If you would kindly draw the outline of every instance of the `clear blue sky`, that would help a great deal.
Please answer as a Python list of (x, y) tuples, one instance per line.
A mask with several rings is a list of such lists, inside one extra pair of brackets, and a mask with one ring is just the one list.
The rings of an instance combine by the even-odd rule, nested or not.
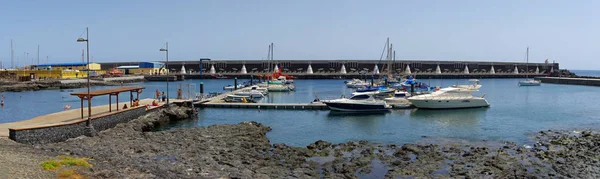
[(90, 29), (90, 51), (95, 61), (148, 61), (163, 60), (164, 54), (158, 51), (168, 40), (170, 51), (170, 60), (194, 60), (204, 57), (215, 59), (260, 59), (266, 57), (269, 42), (275, 43), (275, 59), (379, 59), (386, 38), (390, 37), (397, 52), (397, 59), (435, 60), (498, 61), (524, 61), (526, 46), (530, 47), (530, 61), (541, 62), (547, 58), (561, 63), (561, 68), (576, 69), (600, 69), (598, 46), (600, 42), (600, 1), (590, 0), (575, 1), (549, 0), (448, 0), (414, 1), (390, 0), (382, 1), (324, 0), (304, 0), (300, 1), (282, 0), (262, 1), (234, 0), (201, 0), (197, 1), (161, 0), (107, 0), (95, 1), (73, 0), (54, 1), (40, 0), (10, 0), (0, 2), (0, 58), (5, 67), (10, 64), (10, 38), (15, 41), (15, 58), (19, 59), (18, 66), (23, 65), (23, 52), (30, 52), (29, 58), (36, 57), (37, 44), (41, 46), (40, 57), (50, 56), (50, 62), (79, 62), (84, 43), (75, 43), (77, 39), (88, 25)]

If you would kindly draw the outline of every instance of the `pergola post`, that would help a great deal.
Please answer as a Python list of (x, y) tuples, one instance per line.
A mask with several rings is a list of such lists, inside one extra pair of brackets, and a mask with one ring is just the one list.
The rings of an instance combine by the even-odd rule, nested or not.
[(118, 100), (119, 98), (118, 93), (116, 93), (116, 109), (118, 112), (119, 108), (119, 104)]
[(109, 112), (112, 112), (112, 106), (111, 108), (112, 98), (112, 94), (109, 94)]
[(132, 91), (130, 91), (130, 107), (131, 107), (133, 99), (131, 98), (133, 98)]
[(83, 105), (83, 99), (80, 95), (80, 97), (81, 101), (80, 99), (81, 103), (81, 118), (83, 119), (84, 118), (83, 114), (84, 116)]

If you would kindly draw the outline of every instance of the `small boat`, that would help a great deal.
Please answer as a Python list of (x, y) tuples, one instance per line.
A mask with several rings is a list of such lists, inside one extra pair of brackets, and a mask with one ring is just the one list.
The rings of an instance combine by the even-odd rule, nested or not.
[(471, 89), (452, 87), (447, 88), (443, 88), (435, 92), (428, 94), (420, 95), (408, 98), (408, 99), (414, 106), (418, 108), (435, 109), (445, 109), (468, 108), (485, 107), (489, 107), (490, 105), (486, 100), (484, 95), (480, 97), (476, 97), (471, 94), (479, 90), (475, 89)]
[[(225, 90), (233, 90), (236, 88), (232, 85), (229, 85), (222, 88)], [(242, 84), (238, 84), (237, 89), (240, 89), (245, 87), (246, 86)]]
[(272, 84), (267, 87), (267, 88), (269, 92), (284, 92), (293, 91), (295, 90), (295, 86), (293, 85), (275, 84)]
[(360, 88), (355, 91), (358, 92), (368, 92), (375, 91), (379, 91), (380, 88), (379, 87), (365, 86), (367, 87)]
[(541, 85), (541, 81), (539, 81), (531, 79), (528, 78), (528, 72), (529, 74), (528, 67), (528, 61), (529, 47), (527, 47), (527, 57), (526, 73), (525, 71), (526, 76), (526, 80), (522, 81), (519, 81), (519, 86), (539, 86)]
[(353, 96), (349, 99), (344, 98), (332, 100), (322, 101), (321, 102), (326, 104), (330, 109), (335, 111), (358, 112), (383, 112), (388, 111), (392, 107), (384, 101), (379, 100), (375, 100), (372, 95), (360, 94), (362, 95), (357, 95)]
[(227, 95), (224, 99), (225, 102), (234, 103), (255, 103), (255, 101), (249, 97), (245, 96), (231, 95)]
[(211, 76), (215, 79), (229, 79), (229, 77), (227, 76), (225, 76), (221, 74), (219, 74)]
[(234, 93), (234, 95), (239, 96), (243, 96), (258, 100), (264, 98), (264, 94), (261, 92), (257, 90), (245, 89), (244, 90)]
[(364, 87), (368, 85), (368, 83), (358, 79), (352, 79), (354, 80), (345, 82), (347, 87), (350, 88), (359, 88)]
[(519, 81), (519, 86), (540, 86), (541, 84), (541, 82), (536, 80), (531, 79), (527, 79), (524, 81)]
[(267, 95), (268, 93), (268, 89), (266, 88), (261, 87), (257, 85), (253, 85), (252, 87), (251, 85), (251, 90), (255, 90), (260, 92), (264, 95)]
[(412, 107), (412, 103), (406, 98), (411, 95), (407, 92), (403, 91), (396, 91), (392, 97), (384, 98), (384, 102), (385, 101), (391, 106), (396, 109), (403, 109)]

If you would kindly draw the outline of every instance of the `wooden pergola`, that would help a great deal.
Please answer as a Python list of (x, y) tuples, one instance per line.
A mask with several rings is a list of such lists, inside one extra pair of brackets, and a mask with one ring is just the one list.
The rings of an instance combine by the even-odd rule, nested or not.
[[(71, 95), (76, 96), (78, 96), (81, 100), (81, 116), (82, 120), (84, 118), (83, 101), (85, 100), (92, 100), (90, 99), (96, 96), (110, 95), (109, 96), (109, 112), (112, 112), (112, 95), (116, 96), (116, 98), (117, 112), (119, 109), (119, 104), (118, 106), (119, 101), (118, 94), (124, 92), (130, 92), (130, 106), (132, 105), (133, 97), (133, 92), (136, 92), (136, 98), (139, 99), (139, 95), (145, 87), (119, 87), (121, 88), (117, 88), (101, 90), (92, 91), (91, 90), (89, 99), (88, 98), (88, 93), (86, 92), (81, 92), (71, 93)], [(91, 101), (90, 102), (89, 104), (91, 105)], [(89, 108), (91, 110), (91, 106)], [(89, 112), (91, 115), (91, 111)]]

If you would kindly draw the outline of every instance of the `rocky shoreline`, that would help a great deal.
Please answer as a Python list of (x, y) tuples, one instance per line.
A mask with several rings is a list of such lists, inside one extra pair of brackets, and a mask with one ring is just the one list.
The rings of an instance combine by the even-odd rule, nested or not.
[(399, 177), (438, 178), (600, 178), (600, 134), (592, 131), (575, 132), (571, 131), (543, 131), (536, 134), (534, 138), (536, 142), (533, 146), (520, 146), (512, 142), (478, 143), (446, 142), (430, 143), (426, 142), (400, 145), (371, 143), (367, 141), (362, 141), (334, 144), (324, 141), (318, 141), (305, 147), (295, 147), (282, 144), (270, 144), (266, 134), (271, 128), (255, 122), (245, 122), (234, 125), (223, 124), (205, 127), (178, 129), (165, 131), (151, 132), (154, 127), (173, 119), (181, 119), (190, 113), (179, 110), (164, 110), (156, 114), (142, 117), (126, 124), (120, 124), (115, 128), (98, 133), (96, 137), (83, 137), (55, 144), (36, 146), (44, 151), (93, 158), (93, 167), (88, 174), (100, 178), (246, 178), (394, 178)]
[[(87, 82), (81, 82), (63, 83), (59, 80), (43, 80), (41, 81), (36, 81), (18, 82), (6, 81), (0, 82), (0, 92), (8, 91), (9, 92), (33, 91), (51, 89), (67, 89), (82, 88), (87, 87)], [(130, 83), (144, 81), (142, 80), (137, 80), (115, 81), (99, 81), (93, 80), (90, 82), (91, 86), (119, 86), (125, 83)]]

